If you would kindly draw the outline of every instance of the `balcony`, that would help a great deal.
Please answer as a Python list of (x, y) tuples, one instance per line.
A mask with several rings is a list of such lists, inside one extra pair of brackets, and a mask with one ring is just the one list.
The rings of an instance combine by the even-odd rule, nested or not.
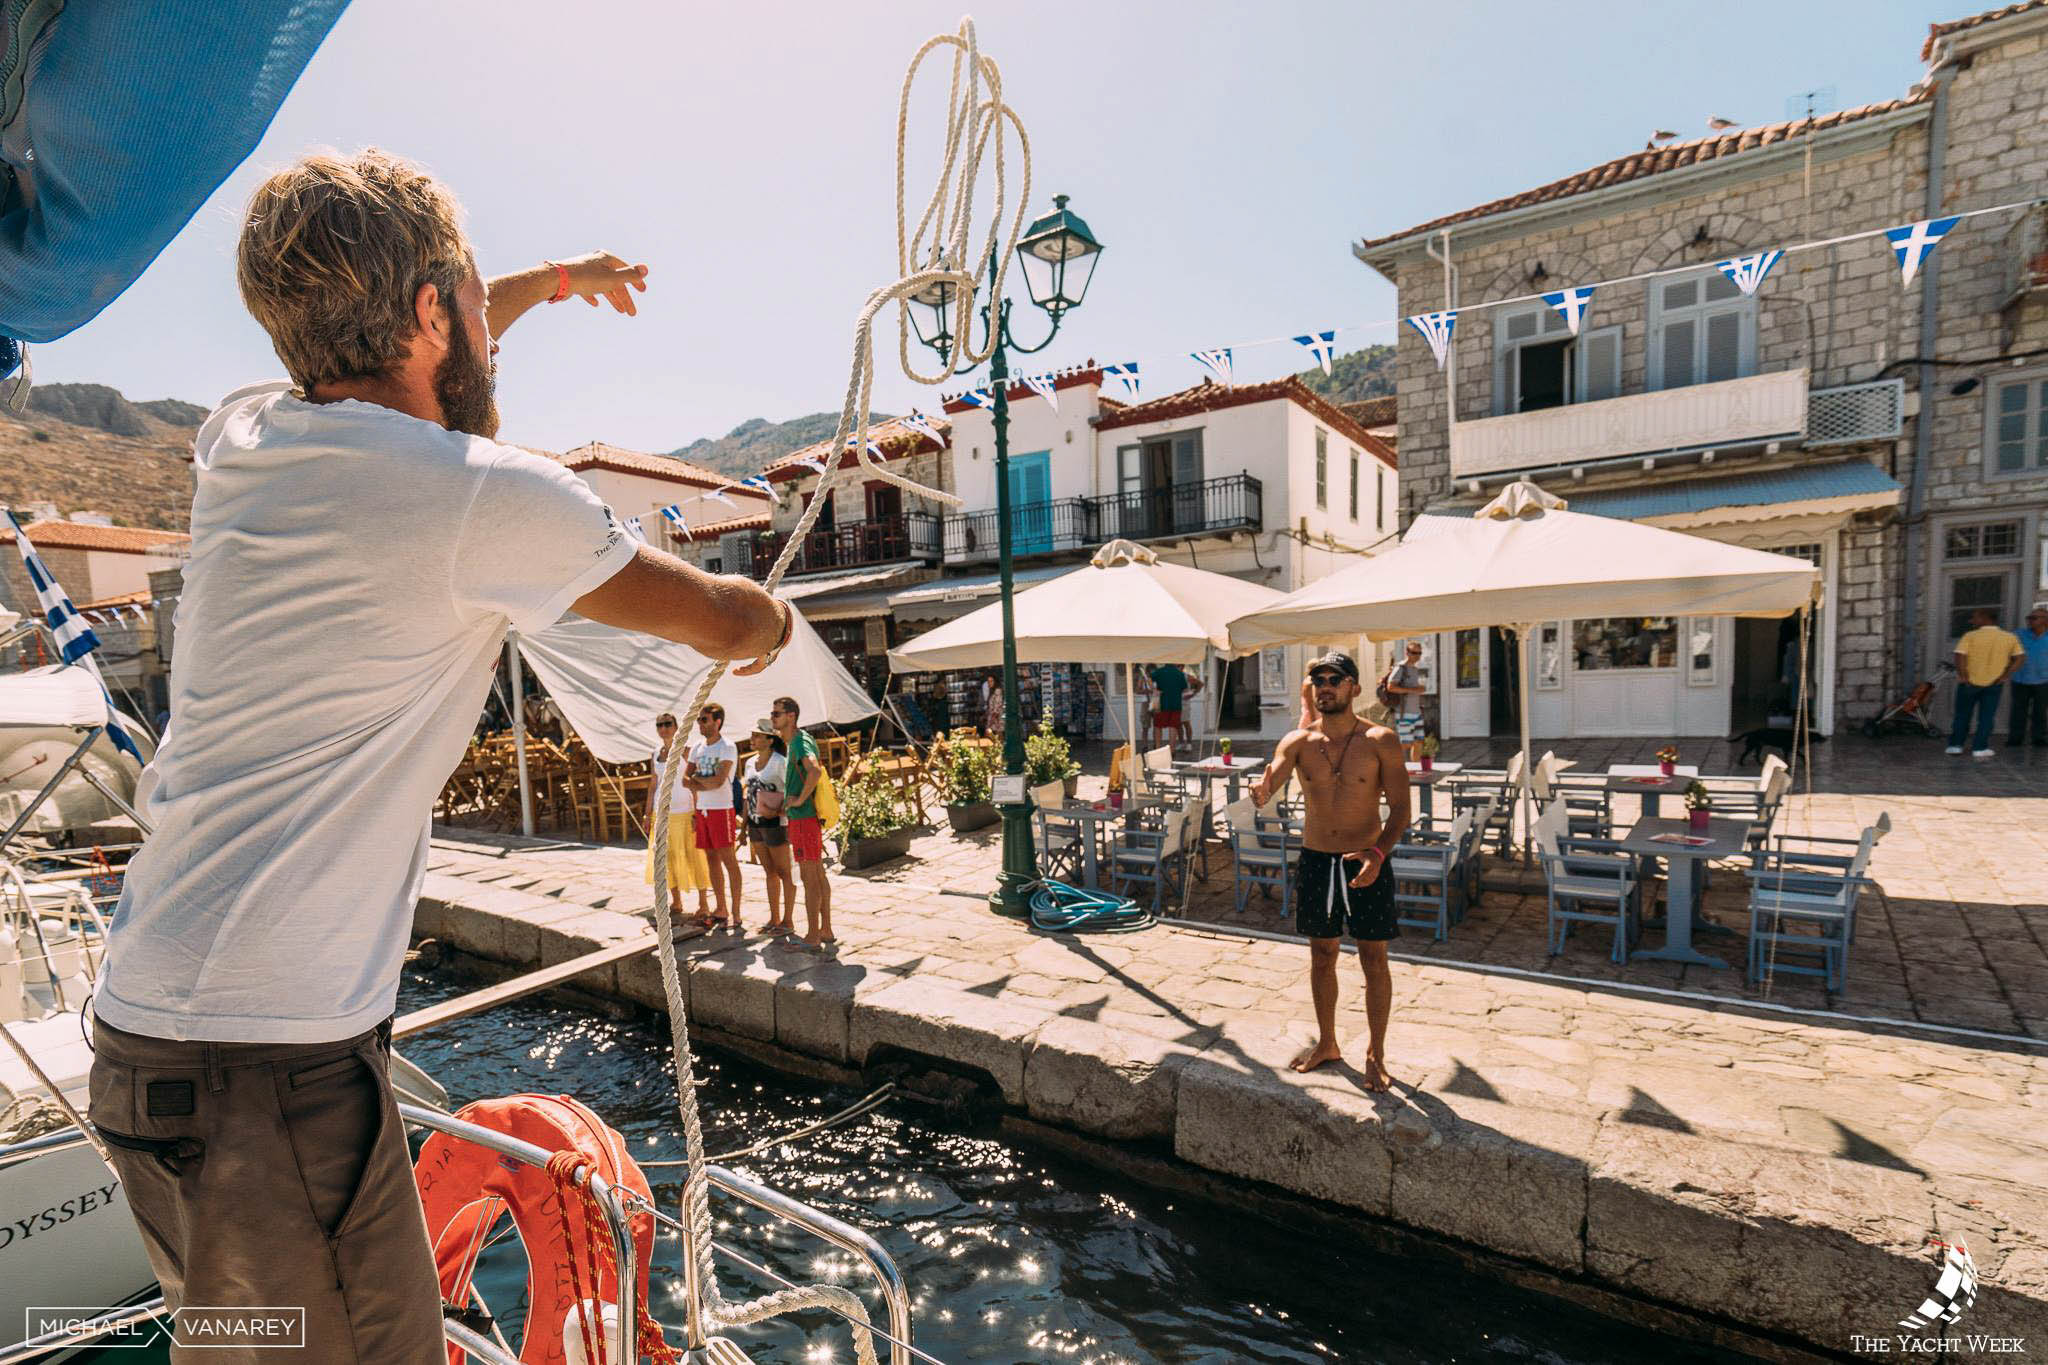
[[(907, 512), (874, 519), (841, 523), (833, 527), (811, 529), (788, 572), (793, 576), (909, 562), (936, 562), (940, 556), (940, 518), (927, 512)], [(785, 543), (782, 532), (757, 532), (730, 548), (724, 570), (764, 579)]]
[[(1012, 551), (1019, 556), (1088, 549), (1114, 538), (1141, 540), (1262, 529), (1262, 484), (1255, 476), (1240, 475), (1119, 494), (1025, 503), (1012, 508)], [(945, 518), (945, 557), (951, 563), (989, 562), (998, 558), (999, 517), (994, 508)]]
[(1480, 478), (1518, 471), (1594, 464), (1633, 457), (1801, 440), (1809, 427), (1809, 375), (1803, 368), (1452, 424), (1450, 445), (1453, 478)]

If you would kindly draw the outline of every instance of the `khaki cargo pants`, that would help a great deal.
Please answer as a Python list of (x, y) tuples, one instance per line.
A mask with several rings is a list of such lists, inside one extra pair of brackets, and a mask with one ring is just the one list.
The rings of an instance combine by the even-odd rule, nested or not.
[[(107, 1145), (175, 1321), (172, 1359), (214, 1365), (445, 1365), (439, 1290), (400, 1116), (388, 1081), (389, 1025), (341, 1042), (309, 1045), (183, 1042), (134, 1035), (100, 1022), (95, 1029), (89, 1115)], [(304, 1310), (262, 1316), (200, 1310)]]

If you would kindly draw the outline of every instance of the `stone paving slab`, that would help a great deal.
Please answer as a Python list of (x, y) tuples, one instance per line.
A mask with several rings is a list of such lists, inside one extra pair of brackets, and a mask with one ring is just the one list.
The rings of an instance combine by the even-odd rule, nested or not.
[[(1587, 1278), (1845, 1351), (1851, 1334), (1887, 1333), (1935, 1281), (1929, 1237), (1966, 1236), (1984, 1281), (1970, 1327), (2048, 1342), (2048, 1050), (2026, 1039), (1963, 1039), (1914, 1026), (1759, 1012), (1736, 997), (1647, 997), (1622, 982), (1571, 982), (1434, 959), (1397, 962), (1389, 1059), (1398, 1091), (1370, 1096), (1348, 1066), (1297, 1077), (1284, 1063), (1310, 1039), (1304, 947), (1194, 926), (1081, 939), (1044, 936), (989, 914), (978, 893), (993, 865), (992, 843), (934, 832), (915, 839), (912, 857), (862, 876), (835, 875), (836, 960), (755, 936), (699, 935), (681, 940), (692, 1018), (722, 1031), (856, 1068), (896, 1048), (986, 1073), (1010, 1104), (1038, 1119), (1105, 1138), (1154, 1142), (1196, 1165), (1437, 1232)], [(435, 842), (417, 928), (466, 951), (519, 964), (590, 948), (643, 929), (640, 851), (530, 847), (518, 839), (460, 832)], [(652, 956), (620, 964), (597, 988), (658, 1009), (662, 994)], [(1339, 1027), (1352, 1048), (1364, 1038), (1361, 978), (1345, 961)], [(565, 888), (558, 897), (509, 890), (506, 881)], [(606, 906), (578, 905), (571, 890), (597, 888)]]

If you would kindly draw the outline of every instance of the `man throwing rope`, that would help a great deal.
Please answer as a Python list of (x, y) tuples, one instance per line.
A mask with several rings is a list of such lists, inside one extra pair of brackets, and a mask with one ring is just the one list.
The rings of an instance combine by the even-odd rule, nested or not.
[[(1385, 1091), (1392, 1082), (1385, 1064), (1385, 1039), (1393, 997), (1387, 943), (1398, 933), (1393, 877), (1385, 865), (1410, 819), (1409, 781), (1400, 745), (1393, 731), (1364, 722), (1351, 709), (1360, 691), (1360, 673), (1350, 655), (1333, 651), (1309, 663), (1303, 726), (1282, 739), (1272, 763), (1252, 786), (1252, 800), (1261, 807), (1298, 772), (1305, 793), (1306, 819), (1295, 884), (1297, 931), (1311, 941), (1310, 983), (1319, 1038), (1289, 1064), (1303, 1073), (1342, 1058), (1336, 1034), (1337, 966), (1343, 934), (1353, 937), (1365, 976), (1369, 1042), (1364, 1077), (1368, 1090)], [(1381, 819), (1383, 797), (1389, 810)]]
[(239, 390), (208, 418), (196, 442), (192, 537), (170, 690), (178, 724), (155, 758), (154, 835), (130, 865), (97, 995), (91, 1117), (108, 1143), (169, 1306), (303, 1308), (307, 1364), (440, 1365), (445, 1360), (436, 1274), (387, 1073), (389, 1023), (427, 857), (430, 807), (468, 741), (508, 629), (537, 630), (568, 610), (762, 668), (789, 638), (791, 611), (748, 580), (711, 576), (635, 541), (591, 490), (556, 462), (498, 443), (492, 359), (504, 330), (533, 305), (579, 297), (630, 313), (647, 271), (601, 252), (484, 282), (450, 191), (410, 163), (374, 150), (352, 156), (314, 155), (270, 177), (252, 199), (237, 252), (240, 291), (292, 378)]

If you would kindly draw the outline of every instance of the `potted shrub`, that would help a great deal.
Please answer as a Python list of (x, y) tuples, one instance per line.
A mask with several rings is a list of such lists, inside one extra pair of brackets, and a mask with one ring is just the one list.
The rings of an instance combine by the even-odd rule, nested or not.
[(1695, 832), (1706, 831), (1711, 815), (1710, 793), (1702, 781), (1695, 779), (1685, 788), (1684, 799), (1688, 812), (1690, 827)]
[(1656, 752), (1661, 773), (1666, 776), (1674, 775), (1679, 752), (1675, 746), (1668, 745)]
[(1042, 716), (1039, 725), (1025, 740), (1026, 769), (1029, 786), (1035, 787), (1051, 782), (1062, 782), (1066, 798), (1073, 799), (1077, 790), (1080, 765), (1072, 760), (1070, 747), (1066, 739), (1055, 732), (1050, 712)]
[(877, 769), (864, 768), (839, 791), (840, 820), (836, 828), (843, 868), (853, 871), (906, 855), (912, 830), (894, 784)]
[(1433, 770), (1433, 761), (1440, 748), (1440, 741), (1435, 735), (1424, 736), (1417, 746), (1419, 765), (1420, 770), (1426, 772)]
[(946, 814), (953, 832), (962, 833), (982, 828), (997, 822), (998, 813), (991, 799), (991, 778), (996, 765), (995, 750), (978, 747), (960, 747), (950, 750), (943, 768), (947, 792)]

